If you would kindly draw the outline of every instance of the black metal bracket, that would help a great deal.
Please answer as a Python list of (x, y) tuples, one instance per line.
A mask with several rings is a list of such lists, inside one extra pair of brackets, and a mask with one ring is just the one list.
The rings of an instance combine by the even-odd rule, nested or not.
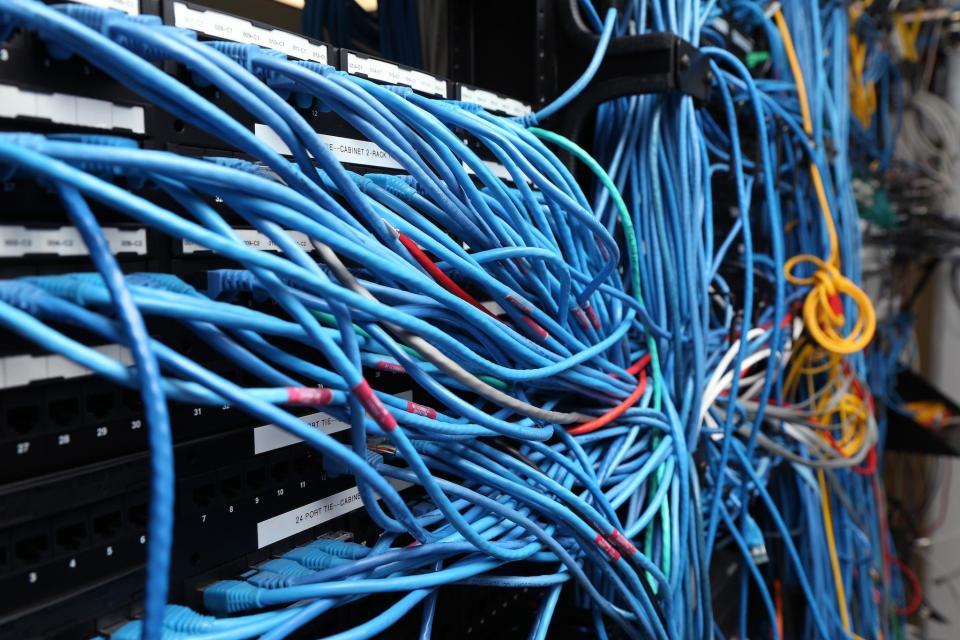
[[(642, 94), (675, 92), (691, 96), (699, 106), (709, 101), (712, 78), (708, 58), (689, 42), (669, 31), (641, 35), (614, 37), (610, 40), (606, 54), (595, 76), (585, 89), (557, 115), (551, 126), (569, 138), (582, 144), (581, 134), (587, 121), (599, 104), (616, 98)], [(599, 43), (599, 35), (588, 27), (581, 14), (578, 0), (561, 0), (553, 5), (555, 24), (561, 28), (555, 29), (555, 39), (551, 48), (555, 54), (555, 90), (551, 92), (557, 94), (573, 83), (587, 67)], [(541, 102), (548, 102), (557, 95), (544, 95)], [(549, 51), (541, 50), (541, 54), (549, 55)]]

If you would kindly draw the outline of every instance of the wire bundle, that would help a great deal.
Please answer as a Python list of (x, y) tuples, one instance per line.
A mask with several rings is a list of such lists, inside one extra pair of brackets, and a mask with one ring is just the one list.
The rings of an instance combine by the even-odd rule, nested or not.
[[(721, 14), (768, 36), (772, 72), (759, 78), (723, 47), (705, 46), (715, 80), (713, 104), (702, 111), (680, 95), (637, 96), (608, 103), (598, 113), (593, 154), (535, 124), (560, 109), (566, 98), (518, 121), (494, 117), (472, 104), (428, 99), (404, 87), (380, 86), (319, 64), (294, 61), (251, 45), (197, 41), (193, 33), (95, 8), (13, 0), (0, 4), (0, 24), (35, 31), (57, 56), (78, 55), (188, 124), (236, 147), (247, 157), (188, 158), (101, 136), (0, 136), (0, 164), (10, 177), (53, 185), (66, 212), (83, 233), (98, 272), (0, 281), (0, 324), (120, 385), (140, 389), (151, 415), (151, 492), (145, 617), (118, 630), (114, 637), (278, 638), (373, 594), (393, 594), (392, 604), (336, 638), (374, 637), (419, 606), (421, 637), (429, 637), (445, 585), (544, 590), (529, 637), (545, 638), (563, 594), (589, 613), (595, 637), (701, 638), (736, 632), (742, 637), (890, 637), (902, 624), (896, 605), (904, 596), (889, 543), (877, 473), (881, 430), (870, 391), (887, 380), (869, 378), (861, 352), (874, 333), (873, 305), (859, 287), (859, 228), (850, 179), (847, 14), (840, 6), (792, 5), (767, 16), (759, 3), (630, 2), (600, 19), (589, 2), (582, 6), (601, 36), (596, 62), (612, 36), (669, 29), (694, 43), (723, 41), (711, 24)], [(354, 475), (366, 510), (383, 534), (371, 548), (320, 541), (204, 590), (208, 616), (166, 603), (174, 483), (166, 400), (241, 407), (258, 421), (286, 429), (322, 453), (325, 473)], [(90, 203), (215, 252), (234, 265), (207, 273), (205, 289), (165, 273), (123, 275), (105, 248)], [(290, 102), (331, 110), (399, 162), (405, 175), (359, 175), (341, 166)], [(242, 386), (147, 334), (144, 323), (159, 317), (192, 333), (260, 384)], [(272, 130), (292, 153), (283, 157), (211, 102), (153, 65), (174, 60)], [(737, 557), (739, 596), (732, 620), (715, 606), (709, 571), (720, 553)], [(433, 399), (430, 405), (409, 402), (370, 386), (370, 371), (403, 371)], [(349, 447), (307, 426), (286, 409), (315, 406), (351, 423)], [(130, 346), (137, 359), (132, 370), (70, 337), (75, 329)], [(597, 178), (592, 198), (583, 192), (554, 150), (579, 157)], [(277, 255), (248, 248), (236, 227), (254, 228), (281, 249)], [(503, 182), (461, 138), (464, 133), (479, 141), (511, 178)], [(401, 482), (421, 487), (422, 509), (397, 491)], [(802, 261), (815, 264), (812, 275), (793, 272)]]

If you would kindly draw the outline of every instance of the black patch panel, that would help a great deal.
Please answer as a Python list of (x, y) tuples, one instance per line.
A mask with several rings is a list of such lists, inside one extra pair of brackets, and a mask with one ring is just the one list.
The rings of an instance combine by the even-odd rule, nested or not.
[[(7, 637), (35, 612), (45, 610), (45, 629), (54, 629), (63, 621), (49, 606), (69, 600), (87, 599), (90, 624), (110, 611), (99, 600), (103, 584), (142, 571), (147, 517), (147, 455), (142, 453), (76, 472), (0, 486), (0, 591), (8, 595), (0, 611), (0, 637)], [(200, 439), (176, 446), (177, 501), (171, 600), (200, 604), (198, 588), (214, 580), (229, 577), (328, 530), (341, 529), (372, 533), (361, 512), (345, 510), (316, 526), (307, 526), (268, 544), (259, 544), (258, 524), (353, 487), (352, 477), (326, 478), (320, 457), (304, 444), (296, 443), (261, 454), (254, 453), (251, 428)], [(136, 590), (128, 590), (125, 605), (130, 612), (135, 608)]]

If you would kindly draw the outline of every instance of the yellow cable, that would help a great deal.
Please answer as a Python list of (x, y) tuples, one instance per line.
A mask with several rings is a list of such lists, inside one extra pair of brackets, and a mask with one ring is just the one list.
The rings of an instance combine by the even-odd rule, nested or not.
[[(812, 286), (803, 304), (803, 321), (810, 335), (821, 347), (830, 352), (843, 355), (857, 352), (863, 349), (874, 336), (876, 325), (875, 311), (869, 297), (840, 272), (839, 240), (822, 177), (815, 160), (811, 157), (809, 165), (810, 175), (827, 234), (829, 246), (828, 260), (824, 261), (815, 256), (803, 255), (792, 257), (785, 265), (785, 275), (792, 284)], [(797, 89), (804, 129), (808, 136), (813, 136), (813, 124), (803, 75), (791, 36), (781, 9), (778, 8), (773, 17), (780, 34)], [(841, 300), (844, 295), (854, 300), (858, 311), (856, 321), (852, 331), (847, 335), (841, 335), (839, 331), (844, 325)], [(794, 267), (802, 262), (813, 263), (818, 270), (812, 277), (800, 277), (793, 274)]]
[(824, 520), (824, 527), (827, 540), (833, 576), (836, 588), (838, 602), (840, 606), (840, 614), (842, 625), (847, 634), (852, 634), (846, 600), (845, 590), (837, 554), (829, 496), (823, 470), (818, 470), (818, 480), (820, 491), (820, 499)]

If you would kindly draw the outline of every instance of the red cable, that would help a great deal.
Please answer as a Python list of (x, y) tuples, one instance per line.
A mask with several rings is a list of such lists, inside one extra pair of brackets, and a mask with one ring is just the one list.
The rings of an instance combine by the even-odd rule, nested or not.
[(910, 600), (906, 606), (902, 607), (898, 607), (897, 612), (899, 615), (908, 616), (912, 615), (918, 611), (922, 603), (923, 598), (922, 589), (918, 579), (910, 567), (898, 558), (893, 556), (893, 561), (907, 579), (910, 584), (912, 593)]
[(633, 392), (622, 402), (603, 415), (593, 420), (583, 423), (576, 427), (569, 430), (570, 435), (579, 435), (593, 432), (603, 427), (620, 416), (640, 400), (645, 390), (647, 382), (647, 376), (644, 368), (650, 359), (649, 353), (626, 370), (633, 375), (640, 374), (637, 386)]
[(398, 238), (403, 245), (413, 256), (422, 267), (444, 288), (492, 317), (497, 317), (469, 293), (463, 289), (438, 267), (415, 242), (402, 233), (398, 232)]

